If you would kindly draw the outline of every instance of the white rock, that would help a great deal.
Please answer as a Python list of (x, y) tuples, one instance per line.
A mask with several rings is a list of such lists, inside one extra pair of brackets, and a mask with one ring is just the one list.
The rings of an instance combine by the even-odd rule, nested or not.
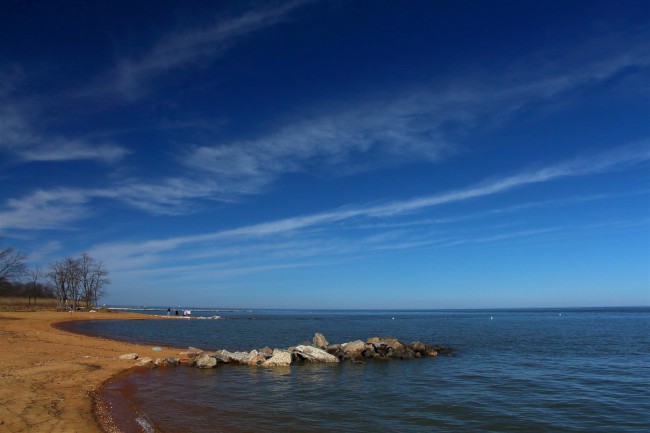
[(305, 360), (313, 362), (334, 363), (340, 363), (339, 359), (323, 350), (312, 346), (299, 345), (293, 350), (293, 354), (295, 354), (299, 357)]

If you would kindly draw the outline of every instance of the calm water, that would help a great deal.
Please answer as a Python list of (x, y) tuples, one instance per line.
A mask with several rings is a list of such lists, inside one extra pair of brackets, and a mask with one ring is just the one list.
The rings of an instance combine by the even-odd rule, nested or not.
[(268, 311), (219, 314), (231, 320), (182, 320), (89, 322), (76, 324), (77, 331), (142, 342), (213, 349), (247, 350), (267, 346), (287, 348), (322, 331), (331, 343), (380, 336), (395, 336), (406, 342), (420, 340), (428, 343), (453, 345), (455, 356), (405, 361), (371, 361), (365, 364), (317, 365), (295, 365), (288, 369), (268, 369), (240, 366), (221, 366), (213, 371), (184, 368), (145, 371), (108, 386), (107, 392), (116, 395), (131, 394), (131, 408), (158, 431), (223, 432), (311, 431), (382, 432), (481, 431), (508, 432), (532, 431), (631, 432), (650, 431), (650, 309), (602, 309), (584, 310), (378, 312)]

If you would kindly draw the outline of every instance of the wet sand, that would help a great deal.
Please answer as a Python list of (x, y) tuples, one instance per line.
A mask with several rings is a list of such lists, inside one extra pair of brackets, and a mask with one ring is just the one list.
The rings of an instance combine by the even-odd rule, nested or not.
[(118, 360), (119, 355), (133, 352), (153, 358), (177, 357), (179, 349), (162, 347), (163, 351), (152, 351), (152, 346), (131, 344), (102, 338), (74, 334), (55, 328), (54, 323), (75, 320), (155, 319), (150, 316), (132, 313), (82, 312), (69, 313), (50, 311), (33, 312), (0, 312), (0, 433), (8, 432), (99, 433), (103, 431), (115, 431), (110, 424), (110, 420), (101, 404), (95, 409), (93, 396), (108, 379), (133, 367), (135, 361)]

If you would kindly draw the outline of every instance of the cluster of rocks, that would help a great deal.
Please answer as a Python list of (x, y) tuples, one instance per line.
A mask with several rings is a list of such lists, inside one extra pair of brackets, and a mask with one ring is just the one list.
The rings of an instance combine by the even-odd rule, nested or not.
[(231, 352), (227, 350), (221, 350), (214, 352), (208, 352), (192, 347), (185, 351), (179, 353), (179, 358), (158, 358), (154, 360), (147, 357), (141, 358), (135, 353), (121, 355), (119, 359), (136, 360), (136, 366), (157, 367), (171, 367), (181, 365), (186, 365), (201, 368), (214, 368), (220, 364), (239, 364), (252, 366), (273, 367), (289, 366), (293, 363), (305, 362), (328, 363), (337, 363), (347, 360), (354, 362), (363, 362), (367, 359), (409, 359), (427, 357), (433, 357), (443, 354), (449, 355), (453, 350), (449, 347), (427, 345), (418, 341), (407, 344), (401, 342), (395, 338), (388, 337), (384, 338), (375, 337), (364, 341), (358, 340), (341, 344), (329, 344), (322, 334), (316, 333), (312, 342), (308, 342), (286, 349), (272, 349), (268, 347), (248, 352)]

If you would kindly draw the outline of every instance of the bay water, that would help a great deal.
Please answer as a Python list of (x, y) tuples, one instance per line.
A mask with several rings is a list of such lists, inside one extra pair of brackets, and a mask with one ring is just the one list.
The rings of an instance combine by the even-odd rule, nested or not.
[[(105, 394), (127, 399), (129, 410), (119, 412), (137, 422), (132, 430), (168, 432), (459, 432), (650, 432), (650, 308), (604, 308), (596, 309), (405, 311), (329, 311), (265, 310), (197, 313), (209, 316), (219, 314), (224, 320), (166, 319), (146, 321), (102, 321), (72, 322), (66, 326), (73, 331), (148, 344), (207, 349), (249, 350), (266, 346), (286, 348), (311, 339), (316, 332), (322, 332), (332, 344), (379, 336), (393, 336), (407, 343), (414, 341), (453, 346), (454, 355), (408, 360), (369, 361), (364, 364), (342, 363), (338, 365), (302, 364), (280, 369), (227, 365), (208, 370), (179, 368), (139, 371), (106, 385)], [(140, 355), (155, 357), (155, 351)]]

